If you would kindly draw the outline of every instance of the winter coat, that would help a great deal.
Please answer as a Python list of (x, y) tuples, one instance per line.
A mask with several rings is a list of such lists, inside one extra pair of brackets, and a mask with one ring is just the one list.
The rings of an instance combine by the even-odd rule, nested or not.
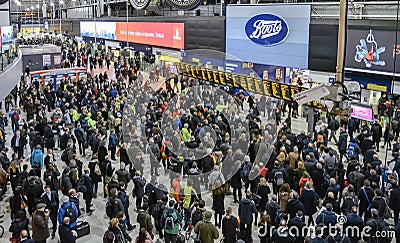
[(63, 223), (59, 227), (59, 231), (60, 239), (61, 243), (74, 243), (76, 242), (76, 238), (73, 234), (72, 231), (69, 226)]
[(239, 210), (239, 217), (242, 223), (251, 224), (253, 223), (253, 214), (258, 212), (255, 205), (250, 199), (244, 198), (240, 200), (239, 205), (238, 212)]
[(144, 196), (144, 187), (146, 184), (145, 180), (143, 178), (139, 176), (134, 176), (136, 177), (133, 177), (134, 188), (135, 192), (137, 198), (143, 198)]
[(338, 149), (340, 152), (344, 152), (347, 151), (347, 146), (348, 134), (345, 132), (341, 132), (339, 136), (339, 139), (337, 144), (338, 148)]
[(88, 165), (89, 170), (90, 168), (90, 172), (89, 176), (92, 180), (94, 184), (95, 184), (102, 181), (101, 175), (97, 175), (95, 172), (96, 163), (98, 163), (98, 160), (91, 160)]
[(13, 221), (12, 222), (8, 231), (12, 233), (12, 237), (15, 238), (19, 238), (20, 234), (22, 230), (27, 230), (25, 231), (29, 232), (29, 226), (28, 228), (29, 223), (29, 219), (26, 218), (20, 221), (15, 220)]
[(337, 222), (337, 218), (335, 214), (335, 212), (331, 211), (324, 210), (317, 216), (316, 221), (316, 223), (317, 225), (321, 223), (325, 225), (326, 226), (330, 225), (334, 226)]
[(289, 199), (290, 193), (285, 191), (281, 191), (279, 192), (280, 206), (281, 210), (284, 210), (286, 207), (287, 203)]
[(213, 204), (212, 208), (215, 212), (216, 213), (223, 215), (225, 211), (224, 205), (224, 201), (225, 197), (224, 191), (223, 191), (218, 195), (212, 194)]
[(312, 189), (304, 188), (301, 195), (301, 199), (303, 203), (304, 207), (304, 215), (310, 216), (317, 212), (316, 206), (314, 202), (315, 202), (316, 198), (318, 198), (318, 196), (315, 191), (316, 190)]
[(222, 221), (222, 233), (224, 237), (224, 243), (236, 243), (236, 232), (239, 227), (239, 224), (237, 218), (231, 215), (225, 215)]
[(289, 200), (288, 201), (286, 207), (284, 211), (290, 215), (290, 218), (294, 218), (295, 217), (297, 212), (300, 211), (304, 212), (304, 206), (302, 202), (298, 199), (293, 199), (293, 198)]
[(200, 239), (202, 243), (214, 243), (214, 240), (216, 240), (219, 238), (219, 234), (218, 230), (213, 224), (209, 222), (201, 221), (202, 222), (198, 222), (195, 226), (194, 231), (196, 234), (200, 234)]
[(50, 235), (48, 224), (49, 218), (49, 216), (47, 216), (42, 212), (37, 210), (33, 213), (32, 220), (32, 239), (36, 241), (42, 241), (47, 239)]
[(389, 203), (389, 207), (393, 210), (397, 212), (399, 212), (400, 210), (400, 203), (397, 202), (400, 202), (400, 187), (396, 186), (391, 190)]

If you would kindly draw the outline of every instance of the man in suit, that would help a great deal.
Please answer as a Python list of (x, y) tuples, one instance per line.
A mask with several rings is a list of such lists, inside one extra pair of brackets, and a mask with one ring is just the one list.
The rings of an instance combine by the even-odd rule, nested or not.
[(20, 234), (20, 239), (21, 241), (19, 242), (24, 243), (33, 243), (35, 242), (31, 239), (28, 239), (28, 232), (26, 230), (22, 230)]
[(52, 191), (50, 185), (46, 185), (44, 194), (42, 196), (42, 202), (46, 204), (46, 210), (49, 210), (50, 214), (50, 218), (53, 227), (51, 237), (52, 235), (52, 239), (54, 239), (56, 230), (57, 228), (57, 217), (59, 205), (59, 199), (58, 195), (56, 191)]
[(13, 149), (15, 151), (13, 152), (18, 154), (18, 158), (19, 160), (23, 158), (25, 142), (24, 138), (21, 136), (21, 132), (18, 130), (17, 129), (14, 135), (11, 140), (11, 146)]

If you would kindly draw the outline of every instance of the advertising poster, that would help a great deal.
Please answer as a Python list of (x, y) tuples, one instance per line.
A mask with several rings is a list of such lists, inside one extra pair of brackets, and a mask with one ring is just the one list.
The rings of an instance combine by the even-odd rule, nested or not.
[(351, 106), (353, 110), (351, 114), (351, 118), (352, 117), (363, 120), (369, 121), (373, 121), (373, 111), (370, 107), (366, 107), (353, 104)]
[(43, 66), (46, 66), (46, 63), (49, 67), (51, 64), (51, 56), (49, 55), (43, 55)]
[(1, 27), (1, 33), (2, 39), (2, 43), (8, 43), (12, 41), (13, 37), (13, 30), (12, 26), (5, 26)]
[(61, 63), (61, 56), (54, 56), (54, 65), (60, 65)]
[(95, 37), (95, 31), (96, 29), (95, 22), (91, 21), (81, 21), (80, 24), (80, 34), (81, 36), (90, 37)]
[(144, 44), (165, 47), (176, 49), (184, 49), (184, 23), (161, 23), (139, 22), (129, 22), (128, 24), (125, 22), (116, 22), (116, 40), (121, 41), (128, 41), (134, 43)]
[(96, 37), (99, 38), (111, 40), (115, 40), (116, 38), (116, 23), (114, 22), (101, 22), (97, 21), (96, 24), (96, 33), (97, 33)]
[(396, 68), (395, 72), (400, 76), (400, 39), (396, 45), (396, 31), (387, 31), (370, 29), (368, 30), (352, 30), (348, 31), (346, 54), (346, 70), (367, 72), (388, 75), (392, 75), (394, 70), (394, 57), (397, 56), (396, 61)]
[(226, 17), (226, 47), (227, 59), (231, 60), (229, 56), (233, 56), (245, 62), (283, 67), (291, 67), (295, 68), (308, 69), (309, 35), (311, 10), (311, 6), (306, 4), (298, 5), (268, 5), (258, 4), (256, 5), (228, 5)]

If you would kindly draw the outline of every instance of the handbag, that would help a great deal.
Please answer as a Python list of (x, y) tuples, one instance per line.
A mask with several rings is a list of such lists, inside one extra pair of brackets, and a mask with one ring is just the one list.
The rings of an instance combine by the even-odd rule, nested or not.
[(263, 198), (259, 195), (258, 194), (259, 185), (258, 184), (256, 192), (253, 194), (253, 200), (256, 207), (260, 206), (261, 198)]
[(88, 222), (78, 221), (76, 227), (75, 226), (75, 230), (77, 233), (77, 238), (81, 238), (82, 237), (90, 234), (90, 226)]
[(96, 163), (95, 166), (94, 171), (96, 175), (100, 176), (101, 174), (101, 172), (100, 167), (98, 163)]

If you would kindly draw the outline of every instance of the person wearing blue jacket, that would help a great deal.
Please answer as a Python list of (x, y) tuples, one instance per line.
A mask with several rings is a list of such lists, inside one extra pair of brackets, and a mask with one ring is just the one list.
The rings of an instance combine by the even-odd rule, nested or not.
[[(78, 209), (74, 203), (69, 201), (69, 197), (68, 196), (64, 196), (63, 199), (63, 203), (59, 209), (58, 212), (58, 221), (61, 226), (63, 222), (63, 220), (65, 217), (69, 217), (70, 219), (69, 227), (72, 229), (74, 229), (77, 224), (77, 218), (79, 214), (78, 213)], [(71, 207), (72, 209), (69, 208)]]
[(322, 210), (322, 212), (318, 215), (316, 219), (316, 223), (317, 225), (322, 224), (328, 227), (328, 225), (334, 226), (337, 222), (337, 217), (334, 211), (333, 210), (333, 206), (331, 203), (327, 203), (326, 205), (326, 209)]
[(116, 160), (115, 156), (116, 154), (116, 150), (118, 143), (118, 139), (115, 133), (115, 131), (116, 130), (112, 129), (110, 134), (109, 137), (109, 142), (108, 147), (111, 152), (111, 160)]
[(35, 149), (32, 153), (30, 159), (30, 163), (32, 167), (34, 167), (33, 165), (38, 163), (40, 170), (42, 170), (44, 161), (44, 155), (40, 145), (37, 145)]

